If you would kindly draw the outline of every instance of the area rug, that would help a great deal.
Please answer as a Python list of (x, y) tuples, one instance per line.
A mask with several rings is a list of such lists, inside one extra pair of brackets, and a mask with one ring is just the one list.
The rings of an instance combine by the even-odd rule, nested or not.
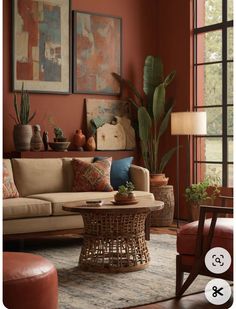
[[(79, 270), (77, 266), (81, 245), (75, 241), (66, 245), (65, 243), (47, 247), (40, 247), (27, 250), (29, 251), (44, 256), (53, 262), (58, 271), (59, 283), (59, 309), (110, 309), (123, 308), (156, 302), (174, 297), (175, 293), (175, 267), (176, 245), (176, 237), (171, 235), (156, 235), (152, 234), (151, 239), (148, 245), (150, 251), (151, 261), (149, 267), (144, 270), (129, 273), (111, 274), (106, 274), (86, 272)], [(200, 276), (188, 290), (188, 294), (204, 290), (205, 285), (209, 280), (209, 278)]]

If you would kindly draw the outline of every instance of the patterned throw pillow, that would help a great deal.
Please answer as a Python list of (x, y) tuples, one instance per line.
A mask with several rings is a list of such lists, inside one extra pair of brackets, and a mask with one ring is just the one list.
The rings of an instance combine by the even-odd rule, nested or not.
[(110, 174), (112, 158), (107, 158), (107, 159), (93, 163), (89, 163), (76, 159), (72, 159), (72, 165), (74, 173), (74, 181), (73, 185), (72, 190), (76, 192), (102, 191), (114, 191), (110, 183)]
[(3, 164), (3, 199), (12, 198), (20, 197), (14, 182), (11, 178), (9, 174), (8, 170), (4, 163)]

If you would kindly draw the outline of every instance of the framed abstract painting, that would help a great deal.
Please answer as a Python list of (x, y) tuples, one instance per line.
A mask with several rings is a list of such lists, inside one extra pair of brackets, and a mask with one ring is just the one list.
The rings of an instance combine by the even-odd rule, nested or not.
[(120, 18), (85, 12), (74, 11), (73, 14), (73, 92), (76, 93), (99, 94), (110, 95), (118, 95), (120, 92), (120, 85), (110, 73), (115, 72), (121, 74), (121, 41), (122, 22)]
[(12, 0), (13, 11), (13, 91), (21, 90), (22, 82), (24, 82), (24, 88), (31, 92), (38, 92), (67, 94), (71, 92), (71, 51), (70, 47), (71, 41), (71, 22), (70, 18), (71, 12), (70, 0)]

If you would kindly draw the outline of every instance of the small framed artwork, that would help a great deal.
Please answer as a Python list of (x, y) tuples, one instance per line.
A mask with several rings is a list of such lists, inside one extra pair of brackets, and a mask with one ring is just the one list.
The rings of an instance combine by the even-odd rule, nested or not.
[(66, 94), (71, 93), (71, 51), (70, 47), (71, 41), (71, 5), (70, 0), (12, 0), (13, 24), (13, 91), (20, 91), (24, 81), (24, 88), (31, 92), (38, 92)]
[(73, 11), (73, 68), (73, 92), (76, 93), (99, 94), (110, 95), (118, 95), (120, 92), (120, 85), (110, 73), (115, 72), (121, 75), (121, 41), (122, 23), (121, 18), (85, 12)]

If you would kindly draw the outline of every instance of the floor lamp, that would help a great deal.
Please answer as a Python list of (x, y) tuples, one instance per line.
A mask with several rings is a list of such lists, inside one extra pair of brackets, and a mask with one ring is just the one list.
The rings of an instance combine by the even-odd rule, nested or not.
[(175, 113), (171, 113), (171, 134), (177, 136), (177, 144), (176, 167), (176, 194), (177, 216), (177, 228), (179, 228), (179, 136), (182, 135), (188, 136), (197, 135), (205, 135), (207, 132), (207, 127), (206, 112), (173, 112)]

